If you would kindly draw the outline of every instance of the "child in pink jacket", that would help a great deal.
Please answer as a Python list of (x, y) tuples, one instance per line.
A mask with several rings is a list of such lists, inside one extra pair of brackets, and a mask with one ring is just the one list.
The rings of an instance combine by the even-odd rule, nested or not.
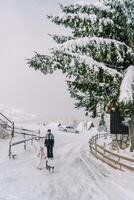
[(37, 169), (43, 170), (41, 169), (45, 168), (45, 154), (43, 146), (42, 148), (41, 146), (39, 152), (37, 156), (38, 156), (37, 167), (36, 165)]

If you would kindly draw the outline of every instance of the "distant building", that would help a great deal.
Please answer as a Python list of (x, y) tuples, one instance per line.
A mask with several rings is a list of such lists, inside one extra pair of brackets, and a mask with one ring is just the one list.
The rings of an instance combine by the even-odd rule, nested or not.
[(90, 121), (83, 121), (81, 122), (80, 122), (77, 128), (77, 130), (82, 131), (80, 132), (84, 131), (87, 131), (91, 129), (93, 126), (94, 128), (94, 123)]

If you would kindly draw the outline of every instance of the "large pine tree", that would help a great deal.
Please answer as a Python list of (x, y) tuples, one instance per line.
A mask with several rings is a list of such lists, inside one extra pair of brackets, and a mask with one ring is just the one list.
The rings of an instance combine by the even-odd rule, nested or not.
[(94, 1), (90, 0), (87, 2), (80, 2), (69, 5), (60, 5), (62, 12), (59, 16), (48, 16), (51, 22), (72, 29), (72, 34), (68, 36), (50, 35), (59, 45), (51, 50), (50, 55), (41, 55), (37, 53), (33, 58), (29, 60), (30, 67), (32, 67), (36, 70), (39, 70), (45, 74), (52, 73), (58, 69), (67, 75), (67, 81), (72, 98), (73, 96), (77, 101), (75, 106), (79, 108), (84, 106), (86, 113), (93, 113), (94, 117), (96, 114), (96, 108), (103, 116), (108, 105), (112, 105), (113, 109), (118, 110), (120, 109), (124, 115), (129, 114), (131, 117), (130, 125), (132, 144), (133, 142), (132, 149), (134, 149), (134, 93), (134, 37), (134, 0), (102, 0)]

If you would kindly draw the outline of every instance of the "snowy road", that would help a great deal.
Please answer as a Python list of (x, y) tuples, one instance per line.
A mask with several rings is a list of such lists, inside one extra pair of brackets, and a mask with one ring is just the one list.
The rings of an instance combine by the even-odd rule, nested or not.
[(25, 152), (20, 150), (24, 149), (19, 146), (17, 150), (18, 156), (16, 160), (8, 160), (6, 155), (7, 151), (7, 142), (0, 141), (0, 151), (2, 152), (2, 156), (0, 158), (0, 200), (134, 200), (134, 173), (129, 172), (125, 173), (123, 172), (117, 171), (103, 164), (95, 159), (89, 152), (88, 145), (89, 135), (78, 135), (66, 133), (58, 133), (58, 131), (55, 135), (55, 147), (54, 151), (55, 159), (55, 172), (52, 174), (45, 170), (41, 171), (36, 169), (36, 159), (37, 147), (32, 148)]

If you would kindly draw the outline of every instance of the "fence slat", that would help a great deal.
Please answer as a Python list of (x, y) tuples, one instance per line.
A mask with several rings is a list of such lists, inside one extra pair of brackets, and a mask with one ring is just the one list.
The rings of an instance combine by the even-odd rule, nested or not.
[[(122, 167), (124, 167), (130, 170), (134, 171), (134, 167), (121, 162), (120, 159), (131, 162), (132, 163), (134, 163), (134, 159), (133, 158), (129, 158), (121, 155), (116, 154), (110, 151), (105, 148), (105, 143), (104, 146), (102, 146), (98, 144), (97, 143), (96, 137), (97, 139), (98, 137), (98, 135), (94, 136), (89, 140), (90, 149), (92, 154), (98, 159), (106, 163), (112, 167), (114, 167), (114, 168), (122, 170)], [(114, 160), (116, 159), (110, 157), (107, 155), (105, 154), (107, 153), (118, 158), (118, 160)], [(98, 148), (102, 149), (103, 151), (102, 153)], [(103, 157), (102, 159), (99, 155), (98, 157), (98, 154), (102, 156)], [(113, 163), (109, 163), (110, 160)], [(119, 165), (119, 167), (116, 166)], [(103, 137), (105, 137), (104, 135)], [(105, 160), (106, 159), (108, 160)]]
[(24, 143), (31, 140), (38, 138), (38, 136), (35, 137), (23, 140), (16, 142), (12, 143), (11, 146), (14, 146), (19, 144)]
[(98, 159), (107, 164), (113, 168), (116, 169), (120, 169), (118, 167), (113, 165), (102, 158), (101, 158), (97, 155), (92, 152), (93, 155)]
[[(106, 149), (105, 150), (106, 152), (114, 156), (119, 157), (127, 161), (134, 162), (134, 159), (133, 158), (129, 158), (121, 155), (116, 154)], [(103, 151), (104, 149), (104, 147), (100, 145), (96, 144), (97, 146), (98, 147), (102, 149)]]

